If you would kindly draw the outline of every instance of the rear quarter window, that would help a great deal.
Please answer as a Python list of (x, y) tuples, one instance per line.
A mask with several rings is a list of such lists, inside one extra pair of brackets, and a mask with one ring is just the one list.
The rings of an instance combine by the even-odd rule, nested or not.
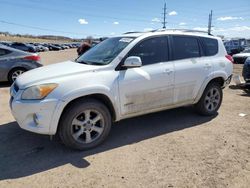
[(204, 46), (205, 50), (204, 48), (205, 56), (212, 56), (218, 53), (218, 40), (216, 39), (206, 38), (202, 38), (202, 39)]
[(0, 48), (0, 56), (3, 56), (8, 54), (12, 52), (11, 51), (4, 49)]

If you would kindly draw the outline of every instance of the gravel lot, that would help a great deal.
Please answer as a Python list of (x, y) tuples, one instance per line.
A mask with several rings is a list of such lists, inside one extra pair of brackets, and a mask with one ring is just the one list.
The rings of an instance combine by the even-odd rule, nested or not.
[[(49, 137), (31, 133), (20, 129), (10, 113), (8, 105), (9, 95), (9, 87), (3, 83), (0, 88), (0, 187), (129, 187), (212, 187), (249, 187), (250, 182), (250, 96), (232, 85), (224, 90), (224, 99), (218, 114), (214, 117), (203, 117), (194, 113), (192, 107), (185, 107), (161, 112), (122, 121), (113, 126), (111, 134), (106, 142), (102, 145), (89, 151), (81, 152), (73, 151), (66, 148), (57, 141), (50, 141)], [(75, 49), (57, 52), (46, 52), (40, 54), (44, 65), (75, 58), (76, 54)], [(234, 73), (241, 73), (242, 65), (235, 65)], [(243, 118), (240, 113), (247, 114)]]

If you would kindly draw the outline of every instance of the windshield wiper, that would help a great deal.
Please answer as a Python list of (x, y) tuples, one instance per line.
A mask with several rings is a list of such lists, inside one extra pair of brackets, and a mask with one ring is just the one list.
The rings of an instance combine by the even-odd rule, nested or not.
[(76, 61), (76, 62), (81, 64), (85, 64), (89, 65), (89, 63), (84, 61)]
[(77, 61), (78, 63), (90, 65), (103, 65), (103, 63), (97, 62), (93, 62), (87, 61), (89, 62), (83, 61)]

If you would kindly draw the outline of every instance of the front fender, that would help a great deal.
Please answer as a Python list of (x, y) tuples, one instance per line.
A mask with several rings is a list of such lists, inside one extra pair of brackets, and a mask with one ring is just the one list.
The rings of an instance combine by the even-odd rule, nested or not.
[[(99, 85), (100, 86), (83, 87), (85, 88), (73, 90), (66, 93), (59, 100), (53, 115), (53, 117), (50, 124), (50, 132), (51, 134), (55, 134), (57, 130), (58, 124), (62, 113), (66, 106), (72, 101), (78, 98), (90, 95), (96, 94), (100, 94), (104, 95), (109, 98), (114, 108), (116, 114), (120, 114), (117, 107), (119, 103), (118, 102), (118, 97), (114, 97), (118, 95), (115, 94), (116, 91), (109, 88), (108, 87)], [(119, 117), (118, 115), (116, 116)]]

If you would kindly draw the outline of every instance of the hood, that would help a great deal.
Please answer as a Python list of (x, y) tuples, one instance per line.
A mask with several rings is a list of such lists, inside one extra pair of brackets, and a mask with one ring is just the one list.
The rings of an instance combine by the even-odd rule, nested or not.
[(59, 77), (64, 77), (78, 74), (82, 74), (86, 72), (92, 71), (102, 68), (99, 66), (87, 65), (74, 62), (70, 61), (66, 61), (66, 62), (59, 63), (42, 67), (31, 70), (21, 75), (17, 78), (16, 82), (20, 89), (23, 89), (34, 84), (35, 83), (47, 81), (54, 79), (61, 78)]

